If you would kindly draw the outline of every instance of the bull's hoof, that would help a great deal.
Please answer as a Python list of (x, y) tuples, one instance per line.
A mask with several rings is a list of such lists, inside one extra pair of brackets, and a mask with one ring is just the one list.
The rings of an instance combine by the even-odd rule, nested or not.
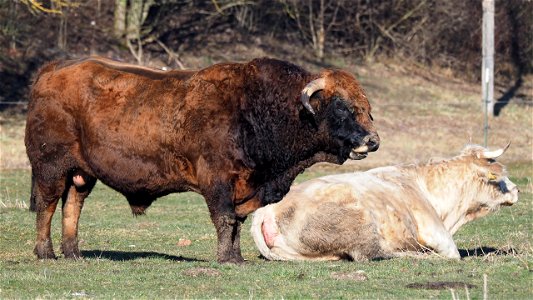
[(39, 259), (57, 259), (51, 246), (52, 245), (44, 244), (37, 244), (34, 249), (34, 253), (37, 257)]
[(223, 258), (219, 257), (217, 261), (221, 264), (233, 264), (240, 265), (245, 263), (245, 260), (241, 257), (243, 256), (231, 256)]
[(69, 242), (63, 242), (61, 247), (64, 257), (68, 259), (78, 259), (82, 258), (81, 252), (79, 250), (77, 241), (73, 241)]
[(71, 259), (81, 259), (82, 257), (80, 252), (78, 251), (65, 251), (63, 252), (64, 258)]

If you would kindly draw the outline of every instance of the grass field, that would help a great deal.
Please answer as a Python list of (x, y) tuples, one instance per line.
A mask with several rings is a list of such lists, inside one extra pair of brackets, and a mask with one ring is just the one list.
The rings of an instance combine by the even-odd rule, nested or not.
[[(462, 299), (483, 297), (483, 274), (487, 275), (488, 296), (492, 299), (507, 299), (530, 298), (532, 294), (531, 279), (531, 203), (533, 199), (531, 179), (527, 173), (532, 165), (513, 165), (510, 169), (512, 180), (520, 184), (522, 193), (518, 204), (465, 226), (456, 235), (455, 239), (464, 257), (461, 261), (451, 261), (434, 258), (422, 259), (405, 258), (361, 263), (343, 261), (333, 262), (271, 262), (261, 259), (248, 232), (249, 222), (245, 223), (242, 240), (243, 255), (248, 262), (244, 266), (220, 265), (215, 262), (216, 235), (203, 200), (199, 195), (191, 193), (170, 195), (157, 201), (149, 210), (146, 216), (132, 217), (127, 202), (122, 196), (99, 183), (86, 202), (80, 224), (80, 247), (86, 259), (74, 261), (61, 258), (50, 261), (39, 261), (33, 256), (35, 215), (27, 210), (29, 170), (5, 171), (1, 172), (0, 211), (0, 298), (262, 298), (452, 298), (452, 291)], [(58, 254), (60, 241), (60, 220), (58, 211), (53, 224), (53, 241)], [(304, 177), (315, 177), (317, 172), (307, 172)], [(365, 280), (360, 281), (359, 270), (363, 271)], [(190, 246), (182, 241), (191, 241)], [(470, 287), (465, 291), (464, 283)], [(442, 289), (429, 289), (436, 286)]]
[[(510, 103), (499, 117), (490, 119), (489, 147), (501, 147), (511, 140), (511, 147), (500, 161), (508, 166), (511, 179), (518, 184), (522, 192), (516, 205), (464, 226), (454, 237), (464, 257), (459, 262), (433, 258), (422, 259), (406, 258), (359, 263), (342, 261), (334, 262), (269, 262), (260, 258), (249, 233), (249, 220), (245, 224), (242, 235), (242, 251), (247, 263), (241, 266), (220, 265), (215, 262), (216, 236), (202, 197), (192, 193), (170, 195), (155, 202), (144, 217), (132, 217), (127, 202), (122, 196), (99, 183), (87, 200), (80, 220), (80, 248), (86, 258), (75, 261), (62, 259), (42, 261), (36, 259), (32, 252), (35, 238), (35, 215), (28, 211), (30, 173), (23, 142), (25, 121), (23, 115), (0, 112), (0, 299), (25, 298), (53, 299), (60, 298), (230, 298), (234, 299), (273, 298), (337, 298), (380, 299), (395, 298), (482, 299), (484, 291), (490, 299), (533, 299), (531, 243), (533, 187), (532, 142), (533, 138), (532, 107)], [(423, 73), (417, 74), (394, 67), (378, 65), (370, 67), (343, 66), (357, 73), (371, 100), (376, 125), (382, 139), (380, 149), (364, 160), (337, 166), (323, 164), (313, 167), (300, 176), (297, 181), (337, 172), (359, 170), (396, 163), (424, 161), (433, 156), (446, 157), (456, 155), (466, 142), (483, 143), (483, 127), (478, 88), (455, 80)], [(60, 242), (60, 213), (59, 209), (53, 221), (53, 242), (58, 255)]]

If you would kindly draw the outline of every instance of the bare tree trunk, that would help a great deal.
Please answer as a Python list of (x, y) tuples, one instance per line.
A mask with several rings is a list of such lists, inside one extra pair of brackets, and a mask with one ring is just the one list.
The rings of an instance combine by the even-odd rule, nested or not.
[(60, 17), (59, 29), (58, 38), (58, 47), (63, 50), (67, 50), (67, 44), (68, 24), (68, 19), (66, 11), (63, 11), (62, 15)]
[(317, 57), (321, 60), (323, 60), (324, 56), (325, 31), (324, 26), (324, 19), (325, 9), (324, 0), (320, 0), (320, 7), (318, 21), (318, 30), (316, 34), (317, 35), (316, 39), (317, 43), (315, 46), (315, 50)]
[[(68, 22), (67, 12), (61, 5), (61, 4), (56, 5), (55, 1), (51, 1), (51, 6), (52, 10), (56, 10), (60, 12), (59, 21), (58, 37), (57, 44), (58, 48), (62, 50), (66, 50), (67, 46)], [(68, 0), (66, 2), (68, 6)]]
[(114, 22), (114, 36), (120, 39), (124, 37), (126, 29), (126, 18), (127, 8), (126, 10), (127, 4), (127, 0), (117, 0), (115, 1)]
[(130, 50), (130, 51), (137, 61), (139, 65), (143, 65), (143, 54), (142, 31), (142, 26), (148, 14), (149, 9), (152, 4), (153, 6), (153, 0), (137, 0), (131, 2), (127, 10), (126, 21), (126, 42)]

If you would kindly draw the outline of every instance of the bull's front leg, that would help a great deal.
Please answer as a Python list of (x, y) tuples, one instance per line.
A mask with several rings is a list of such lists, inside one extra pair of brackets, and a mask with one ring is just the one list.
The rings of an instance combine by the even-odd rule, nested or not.
[(216, 229), (218, 242), (217, 251), (217, 259), (219, 263), (234, 263), (239, 264), (245, 262), (241, 255), (240, 244), (240, 235), (241, 225), (244, 220), (243, 218), (238, 218), (236, 214), (234, 204), (232, 200), (232, 190), (230, 185), (222, 184), (218, 184), (205, 196), (210, 213), (211, 219)]

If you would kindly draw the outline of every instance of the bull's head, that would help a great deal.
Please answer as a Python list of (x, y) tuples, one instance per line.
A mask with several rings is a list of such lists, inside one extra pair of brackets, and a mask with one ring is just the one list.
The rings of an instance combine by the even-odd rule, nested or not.
[(477, 171), (477, 177), (482, 181), (482, 185), (486, 187), (488, 195), (484, 197), (480, 197), (474, 205), (469, 210), (468, 214), (470, 218), (477, 218), (487, 214), (488, 212), (496, 210), (502, 206), (508, 206), (512, 205), (518, 201), (518, 188), (514, 183), (510, 181), (506, 174), (505, 167), (494, 160), (502, 155), (506, 151), (510, 144), (501, 149), (490, 151), (482, 147), (477, 147), (473, 146), (465, 148), (466, 154), (472, 155)]
[[(312, 81), (305, 86), (301, 94), (301, 101), (303, 105), (315, 118), (321, 125), (326, 126), (334, 145), (330, 150), (339, 157), (339, 161), (344, 161), (348, 158), (356, 160), (365, 158), (368, 152), (372, 152), (378, 149), (380, 140), (372, 122), (371, 109), (370, 105), (362, 89), (356, 79), (349, 73), (342, 71), (328, 71), (322, 72), (322, 76)], [(309, 100), (316, 99), (315, 104), (316, 112)]]

